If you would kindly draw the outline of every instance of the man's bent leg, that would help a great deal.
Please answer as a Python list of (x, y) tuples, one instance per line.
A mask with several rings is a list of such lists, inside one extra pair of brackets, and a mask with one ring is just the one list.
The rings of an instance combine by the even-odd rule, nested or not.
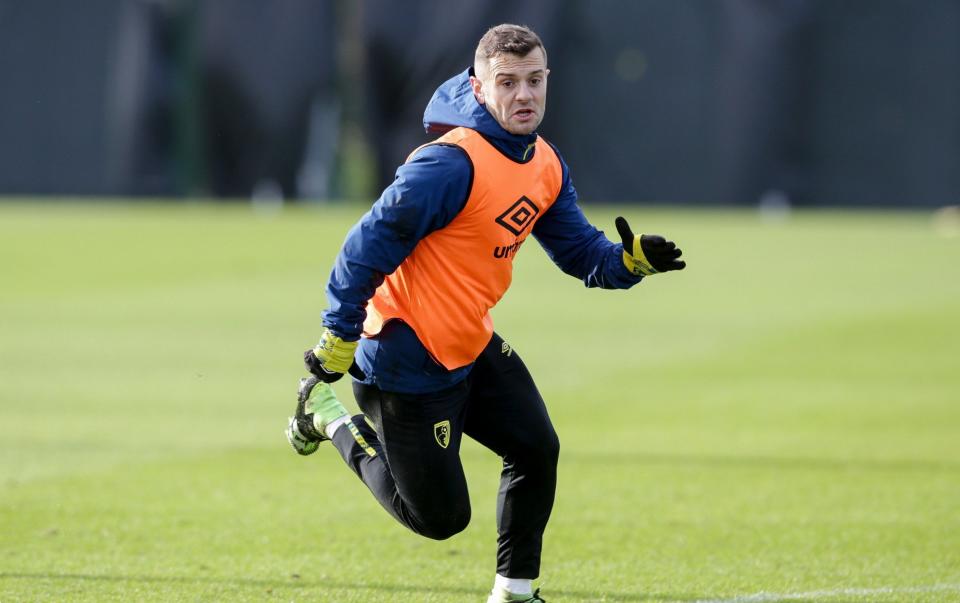
[(334, 433), (333, 442), (343, 458), (390, 514), (416, 533), (435, 539), (445, 539), (463, 530), (470, 520), (469, 495), (459, 455), (467, 387), (463, 384), (438, 393), (413, 395), (385, 392), (373, 386), (354, 383), (354, 390), (359, 406), (374, 424), (375, 430), (360, 415)]
[(527, 369), (517, 354), (496, 334), (476, 362), (469, 378), (470, 391), (465, 428), (465, 433), (504, 458), (498, 501), (498, 544), (497, 573), (503, 577), (535, 579), (539, 574), (543, 534), (551, 512), (555, 495), (559, 442), (543, 401)]

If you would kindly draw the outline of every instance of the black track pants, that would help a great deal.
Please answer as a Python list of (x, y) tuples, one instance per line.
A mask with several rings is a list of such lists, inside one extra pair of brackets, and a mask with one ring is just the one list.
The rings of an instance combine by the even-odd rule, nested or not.
[(354, 383), (354, 391), (361, 409), (373, 424), (375, 431), (358, 416), (353, 421), (356, 430), (338, 429), (333, 442), (345, 460), (392, 516), (415, 532), (434, 539), (446, 539), (464, 529), (470, 520), (470, 501), (458, 450), (464, 433), (502, 457), (503, 468), (497, 505), (498, 539), (497, 573), (512, 578), (538, 578), (542, 538), (554, 501), (559, 443), (541, 396), (520, 357), (495, 333), (465, 381), (445, 390), (428, 394), (401, 394), (382, 391), (375, 387)]

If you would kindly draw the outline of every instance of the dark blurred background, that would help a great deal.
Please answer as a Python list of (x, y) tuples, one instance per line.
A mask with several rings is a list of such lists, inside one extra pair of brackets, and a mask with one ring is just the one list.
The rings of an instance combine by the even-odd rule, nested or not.
[(506, 21), (527, 24), (539, 32), (548, 49), (551, 74), (547, 116), (540, 132), (561, 147), (584, 201), (679, 202), (689, 204), (767, 204), (932, 207), (960, 201), (960, 0), (411, 0), (402, 2), (382, 0), (0, 0), (0, 195), (180, 197), (209, 196), (227, 199), (374, 199), (412, 148), (430, 139), (421, 127), (422, 109), (438, 84), (470, 64), (476, 41), (489, 26)]

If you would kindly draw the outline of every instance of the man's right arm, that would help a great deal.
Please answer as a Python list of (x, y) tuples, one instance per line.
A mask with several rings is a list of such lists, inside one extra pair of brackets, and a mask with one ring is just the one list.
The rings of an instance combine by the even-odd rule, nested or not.
[(359, 339), (366, 314), (366, 305), (385, 277), (393, 272), (413, 250), (422, 238), (450, 223), (465, 205), (472, 179), (472, 164), (464, 151), (453, 145), (434, 144), (419, 149), (411, 160), (398, 168), (395, 179), (373, 206), (348, 233), (334, 264), (327, 287), (328, 308), (323, 314), (323, 326), (347, 342)]

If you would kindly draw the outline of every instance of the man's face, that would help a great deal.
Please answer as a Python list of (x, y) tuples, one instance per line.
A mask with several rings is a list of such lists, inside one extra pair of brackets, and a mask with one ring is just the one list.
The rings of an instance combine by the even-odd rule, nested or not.
[(536, 130), (543, 118), (546, 100), (548, 70), (546, 66), (544, 54), (540, 47), (536, 47), (523, 57), (506, 53), (499, 54), (485, 61), (479, 60), (475, 66), (476, 77), (471, 77), (471, 84), (477, 101), (485, 106), (489, 112), (506, 131), (516, 135), (526, 135)]

